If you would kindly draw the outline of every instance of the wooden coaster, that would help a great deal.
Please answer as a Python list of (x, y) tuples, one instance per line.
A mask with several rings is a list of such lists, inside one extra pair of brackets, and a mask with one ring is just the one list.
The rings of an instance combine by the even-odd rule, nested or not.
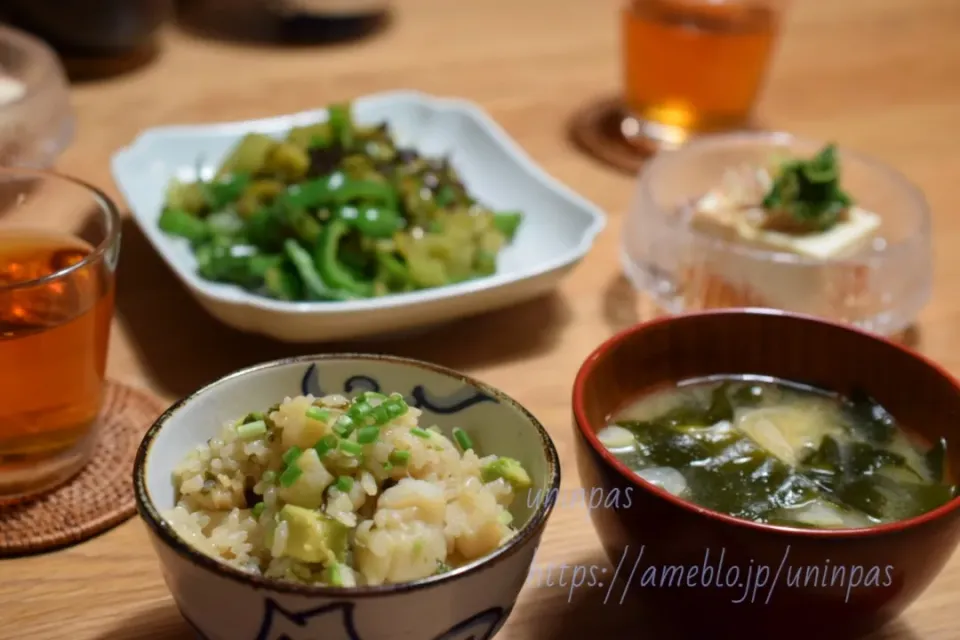
[(0, 557), (38, 553), (84, 541), (121, 523), (136, 513), (132, 480), (132, 471), (135, 455), (144, 433), (165, 408), (164, 403), (145, 392), (113, 382), (107, 382), (98, 440), (91, 460), (79, 474), (65, 484), (40, 497), (0, 508)]
[(636, 174), (642, 167), (644, 163), (657, 149), (645, 138), (641, 136), (628, 137), (625, 133), (625, 124), (629, 119), (618, 99), (610, 98), (589, 104), (575, 115), (570, 124), (570, 135), (574, 142), (586, 153), (612, 167), (627, 173)]

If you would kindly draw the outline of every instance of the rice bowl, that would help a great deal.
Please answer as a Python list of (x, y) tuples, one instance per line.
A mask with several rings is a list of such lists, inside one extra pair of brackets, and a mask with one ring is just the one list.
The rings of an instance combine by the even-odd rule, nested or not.
[[(252, 366), (211, 383), (170, 407), (145, 434), (133, 468), (136, 502), (175, 605), (203, 640), (322, 638), (350, 640), (457, 640), (492, 637), (505, 623), (527, 579), (554, 501), (529, 498), (556, 494), (560, 485), (559, 457), (546, 429), (523, 407), (497, 389), (452, 370), (405, 358), (356, 353), (291, 358)], [(309, 514), (320, 530), (347, 533), (307, 544), (291, 522)], [(347, 429), (343, 414), (362, 418)], [(362, 505), (352, 503), (358, 486), (364, 493)], [(357, 453), (355, 464), (336, 452)], [(388, 400), (393, 409), (378, 408)], [(328, 427), (337, 437), (335, 448)]]

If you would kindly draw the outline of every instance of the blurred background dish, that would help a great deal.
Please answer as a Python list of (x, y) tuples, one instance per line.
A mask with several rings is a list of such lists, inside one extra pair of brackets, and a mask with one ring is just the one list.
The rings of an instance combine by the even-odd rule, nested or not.
[(366, 35), (378, 29), (384, 22), (389, 8), (390, 0), (260, 0), (269, 13), (280, 20), (279, 33), (282, 38), (295, 41), (330, 41), (345, 40)]
[[(743, 133), (702, 136), (677, 150), (658, 153), (641, 174), (633, 203), (626, 218), (621, 241), (621, 257), (628, 279), (670, 313), (734, 307), (769, 307), (851, 323), (889, 336), (908, 327), (931, 296), (932, 283), (930, 214), (925, 198), (918, 189), (894, 169), (849, 150), (837, 149), (832, 168), (843, 192), (853, 199), (851, 220), (822, 232), (818, 229), (770, 230), (750, 228), (747, 236), (728, 233), (717, 224), (699, 224), (704, 217), (720, 218), (728, 213), (714, 211), (711, 216), (697, 215), (713, 205), (705, 201), (724, 189), (757, 188), (751, 173), (781, 159), (809, 162), (803, 169), (808, 172), (825, 143), (801, 139), (787, 133)], [(769, 185), (763, 185), (753, 196), (760, 206)], [(747, 183), (729, 184), (745, 176)]]
[(110, 56), (127, 53), (150, 44), (159, 28), (170, 15), (172, 4), (171, 0), (5, 0), (0, 8), (0, 14), (7, 21), (42, 38), (60, 53), (69, 56)]
[(99, 79), (125, 74), (140, 68), (153, 61), (159, 49), (156, 42), (156, 35), (165, 21), (171, 14), (173, 0), (9, 0), (0, 4), (0, 19), (35, 35), (46, 42), (57, 51), (71, 81)]
[(45, 44), (31, 35), (11, 28), (0, 26), (0, 165), (43, 168), (51, 166), (72, 139), (74, 122), (69, 96), (69, 88), (61, 65), (55, 53)]
[(177, 5), (176, 25), (203, 38), (257, 45), (324, 45), (361, 39), (375, 34), (390, 23), (390, 0), (181, 0)]

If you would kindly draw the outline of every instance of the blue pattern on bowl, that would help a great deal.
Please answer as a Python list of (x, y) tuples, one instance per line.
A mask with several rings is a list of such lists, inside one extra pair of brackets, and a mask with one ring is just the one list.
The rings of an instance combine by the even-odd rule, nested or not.
[[(437, 396), (431, 393), (422, 385), (416, 385), (404, 399), (409, 405), (438, 414), (449, 415), (458, 413), (478, 403), (487, 402), (499, 403), (496, 398), (467, 385), (454, 393), (444, 396)], [(353, 375), (343, 382), (341, 390), (337, 391), (324, 390), (319, 381), (319, 373), (315, 364), (310, 364), (304, 375), (301, 384), (302, 394), (318, 397), (335, 393), (343, 393), (348, 395), (364, 392), (381, 392), (381, 385), (375, 378), (364, 375)]]
[[(288, 611), (269, 597), (265, 602), (264, 614), (255, 640), (311, 640), (321, 634), (324, 640), (365, 640), (356, 629), (353, 617), (354, 604), (349, 602), (338, 602), (299, 612)], [(510, 615), (510, 610), (499, 607), (493, 607), (478, 613), (459, 623), (440, 635), (434, 640), (491, 640)], [(200, 640), (207, 640), (205, 634), (187, 617), (182, 608), (177, 604), (182, 616)]]

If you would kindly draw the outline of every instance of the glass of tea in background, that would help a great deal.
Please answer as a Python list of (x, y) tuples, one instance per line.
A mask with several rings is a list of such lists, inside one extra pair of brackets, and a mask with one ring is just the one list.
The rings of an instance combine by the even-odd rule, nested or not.
[(41, 493), (69, 479), (87, 463), (94, 444), (103, 394), (107, 349), (114, 302), (114, 278), (120, 244), (120, 221), (116, 206), (99, 191), (76, 180), (54, 174), (15, 169), (0, 169), (0, 504)]
[(638, 135), (666, 148), (681, 144), (692, 134), (736, 128), (747, 122), (762, 86), (777, 38), (784, 0), (628, 0), (622, 11), (622, 30), (624, 101), (630, 117), (624, 125), (624, 133), (631, 137)]

